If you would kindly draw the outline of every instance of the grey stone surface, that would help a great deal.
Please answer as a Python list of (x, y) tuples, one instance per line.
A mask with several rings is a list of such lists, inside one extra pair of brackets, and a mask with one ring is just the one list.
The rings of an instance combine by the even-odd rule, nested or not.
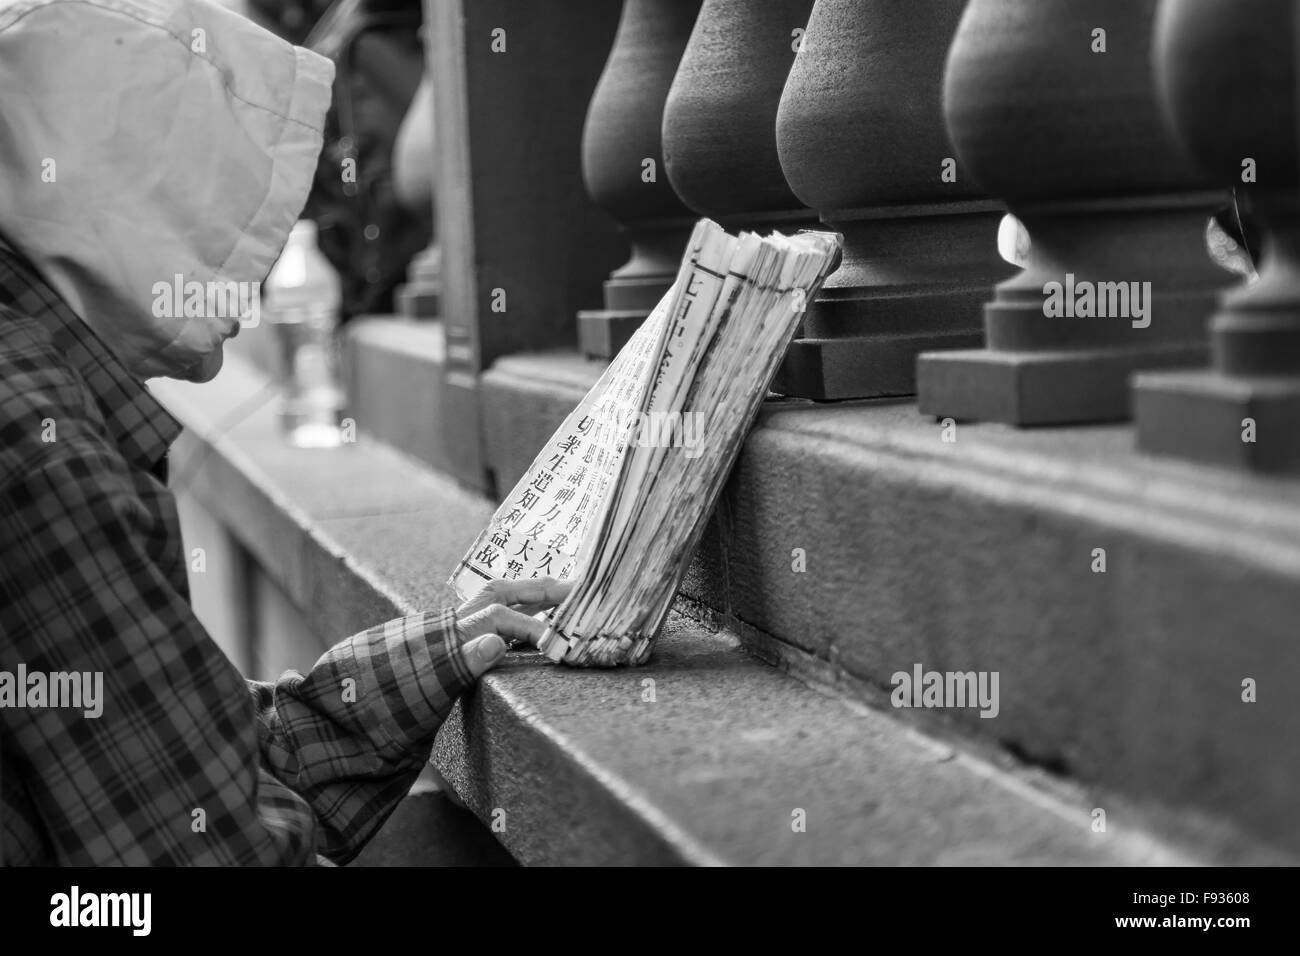
[[(891, 676), (919, 662), (928, 669), (1000, 671), (1002, 707), (996, 720), (958, 711), (943, 723), (1066, 775), (1170, 808), (1155, 821), (1173, 833), (1202, 833), (1201, 817), (1227, 820), (1292, 855), (1300, 851), (1300, 830), (1290, 809), (1300, 788), (1300, 755), (1289, 743), (1300, 731), (1300, 710), (1275, 676), (1300, 669), (1294, 622), (1300, 614), (1300, 485), (1148, 458), (1134, 451), (1134, 430), (1121, 426), (1021, 431), (994, 424), (958, 425), (955, 443), (944, 443), (942, 427), (905, 401), (833, 404), (769, 401), (748, 440), (683, 591), (811, 659), (876, 703), (887, 703)], [(529, 373), (513, 404), (537, 406), (538, 360), (512, 367)], [(509, 417), (512, 369), (500, 368), (493, 384), (501, 417)], [(1249, 677), (1274, 690), (1253, 705), (1241, 701), (1241, 680)], [(541, 422), (531, 439), (520, 429), (513, 440), (523, 448), (539, 447), (551, 430)], [(792, 571), (793, 548), (806, 549), (807, 573)], [(1106, 550), (1107, 572), (1091, 572), (1096, 548)]]
[[(1141, 374), (1134, 379), (1133, 397), (1139, 447), (1149, 454), (1173, 456), (1220, 466), (1231, 466), (1265, 473), (1294, 475), (1300, 472), (1300, 376), (1282, 377), (1229, 376), (1213, 370)], [(1253, 440), (1244, 442), (1248, 420), (1252, 424)]]
[[(1294, 790), (1293, 711), (1273, 677), (1293, 669), (1294, 577), (1300, 573), (1300, 490), (1140, 459), (1125, 428), (1024, 434), (995, 426), (961, 427), (956, 445), (942, 444), (937, 427), (903, 403), (825, 407), (787, 401), (769, 407), (747, 446), (701, 557), (725, 567), (696, 566), (723, 621), (763, 629), (772, 644), (826, 665), (873, 707), (817, 690), (746, 653), (733, 632), (675, 617), (648, 668), (577, 672), (519, 653), (462, 701), (440, 735), (435, 760), (451, 784), (484, 823), (506, 810), (502, 844), (523, 863), (946, 863), (1255, 861), (1263, 857), (1253, 842), (1218, 835), (1224, 816), (1293, 851), (1294, 830), (1279, 801)], [(175, 468), (193, 468), (194, 493), (236, 534), (322, 632), (340, 636), (392, 615), (448, 600), (445, 573), (493, 509), (491, 503), (372, 441), (336, 453), (293, 451), (277, 443), (273, 405), (228, 424), (260, 392), (260, 378), (237, 360), (209, 386), (166, 383), (157, 390), (192, 430), (176, 452)], [(918, 721), (886, 706), (888, 675), (915, 662), (937, 669), (1000, 670), (1002, 714), (996, 719)], [(548, 388), (558, 408), (590, 379), (588, 362), (533, 359), (493, 370), (504, 413), (510, 374), (526, 374), (515, 404), (533, 408)], [(999, 750), (999, 743), (1088, 784), (1057, 781)], [(1260, 704), (1236, 706), (1239, 673), (1260, 676)], [(1110, 549), (1107, 575), (1087, 573), (1092, 545)], [(1199, 831), (1183, 825), (1186, 803), (1213, 814)], [(1092, 834), (1088, 810), (1107, 808), (1110, 835)], [(790, 548), (807, 548), (808, 574), (790, 572)], [(550, 431), (531, 437), (520, 427), (511, 440), (536, 448)], [(807, 832), (791, 829), (795, 809), (806, 811)], [(1167, 801), (1180, 825), (1161, 824)]]
[(446, 344), (442, 323), (436, 320), (417, 321), (387, 317), (362, 317), (347, 324), (344, 343), (344, 361), (348, 383), (348, 414), (355, 419), (360, 430), (443, 472), (450, 472), (451, 450), (441, 429), (432, 425), (444, 419), (443, 397), (446, 375)]
[[(700, 569), (703, 576), (727, 575), (722, 609), (880, 689), (916, 662), (935, 669), (999, 671), (1003, 709), (993, 721), (955, 711), (956, 721), (1050, 767), (1124, 792), (1234, 819), (1265, 839), (1296, 852), (1300, 837), (1291, 809), (1300, 781), (1300, 756), (1289, 743), (1300, 730), (1300, 710), (1287, 692), (1243, 704), (1240, 682), (1249, 677), (1265, 684), (1300, 667), (1294, 627), (1300, 602), (1300, 487), (1149, 461), (1131, 451), (1132, 430), (1113, 428), (1019, 434), (997, 426), (959, 426), (955, 444), (942, 443), (940, 428), (905, 405), (772, 409), (749, 440), (728, 492), (733, 523), (715, 547), (727, 549), (728, 563)], [(808, 573), (791, 573), (791, 548), (807, 548)], [(1091, 572), (1096, 548), (1106, 549), (1107, 572)]]
[(607, 362), (614, 357), (629, 340), (649, 313), (642, 310), (627, 310), (620, 312), (607, 310), (580, 310), (577, 315), (578, 348), (586, 358)]
[(558, 352), (513, 355), (499, 360), (481, 379), (480, 392), (488, 463), (494, 475), (496, 494), (503, 498), (526, 471), (545, 442), (596, 382), (605, 369), (606, 362), (585, 359), (574, 352)]
[(516, 861), (504, 850), (488, 828), (483, 825), (466, 809), (456, 806), (449, 797), (434, 786), (421, 786), (418, 781), (406, 799), (402, 801), (372, 840), (349, 865), (362, 867), (379, 866), (425, 867), (430, 866), (517, 866)]
[[(524, 864), (738, 864), (771, 865), (933, 864), (1113, 864), (1186, 862), (1186, 858), (1133, 833), (1120, 813), (1104, 835), (1091, 832), (1088, 802), (1045, 794), (979, 760), (908, 731), (887, 715), (818, 693), (744, 653), (735, 642), (674, 615), (649, 666), (631, 670), (587, 671), (564, 668), (529, 653), (493, 674), (459, 705), (438, 739), (434, 763), (482, 820), (505, 819), (502, 843)], [(797, 810), (805, 811), (806, 832), (794, 831)], [(644, 700), (648, 680), (654, 680), (654, 702)]]
[[(440, 607), (455, 601), (454, 593), (447, 583), (449, 573), (485, 526), (494, 510), (485, 499), (458, 507), (444, 499), (442, 504), (419, 510), (369, 516), (325, 519), (319, 523), (321, 532), (340, 545), (354, 565), (363, 567), (387, 588), (399, 595), (403, 603), (419, 608)], [(344, 569), (343, 574), (354, 573)]]
[(1025, 426), (1121, 421), (1131, 418), (1128, 379), (1137, 370), (1195, 365), (1205, 361), (1209, 350), (1202, 346), (1155, 347), (1147, 348), (1029, 352), (989, 349), (923, 353), (916, 358), (917, 384), (920, 411), (937, 418), (986, 421)]
[(792, 342), (772, 384), (773, 390), (784, 395), (797, 396), (820, 401), (837, 400), (845, 397), (862, 398), (911, 395), (917, 392), (917, 358), (921, 353), (939, 349), (974, 348), (983, 344), (982, 332), (959, 331), (829, 338), (800, 337)]

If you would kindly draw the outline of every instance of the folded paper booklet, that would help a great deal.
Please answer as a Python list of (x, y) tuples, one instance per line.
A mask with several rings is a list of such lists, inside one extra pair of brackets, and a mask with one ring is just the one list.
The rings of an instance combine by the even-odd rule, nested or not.
[(712, 221), (702, 220), (695, 227), (675, 283), (594, 386), (548, 442), (453, 573), (450, 582), (463, 601), (497, 578), (555, 577), (576, 582), (567, 600), (547, 614), (548, 627), (539, 649), (551, 659), (584, 667), (644, 664), (740, 448), (806, 306), (839, 259), (839, 236), (823, 232), (732, 236)]

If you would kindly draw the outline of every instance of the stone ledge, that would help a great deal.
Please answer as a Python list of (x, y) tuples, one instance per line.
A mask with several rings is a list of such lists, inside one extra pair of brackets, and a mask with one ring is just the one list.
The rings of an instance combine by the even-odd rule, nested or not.
[[(896, 712), (929, 731), (979, 738), (1058, 774), (1128, 796), (1152, 808), (1150, 819), (1170, 835), (1225, 847), (1235, 841), (1208, 835), (1221, 823), (1294, 858), (1300, 851), (1300, 830), (1291, 807), (1300, 788), (1300, 710), (1279, 675), (1300, 671), (1294, 622), (1300, 617), (1300, 484), (1146, 458), (1134, 452), (1130, 426), (1018, 430), (995, 424), (958, 425), (953, 444), (909, 402), (812, 403), (776, 400), (765, 405), (683, 588), (767, 656), (879, 706), (888, 706), (892, 675), (921, 663), (925, 669), (1000, 672), (1002, 709), (995, 720), (982, 720), (973, 712)], [(538, 448), (582, 391), (569, 381), (576, 357), (516, 356), (488, 372), (503, 446)], [(1259, 681), (1259, 703), (1241, 702), (1241, 680)], [(1106, 549), (1107, 573), (1091, 572), (1096, 548)], [(807, 573), (792, 571), (794, 548), (806, 552)]]
[[(747, 654), (736, 639), (676, 614), (650, 667), (629, 671), (574, 671), (546, 663), (534, 654), (516, 654), (459, 703), (438, 739), (435, 762), (481, 820), (492, 823), (495, 809), (507, 810), (501, 842), (518, 860), (528, 863), (1183, 863), (1195, 858), (1150, 839), (1115, 803), (1108, 836), (1090, 832), (1089, 799), (1014, 767), (1001, 768), (925, 736), (888, 714), (816, 690)], [(281, 445), (266, 380), (235, 358), (214, 382), (201, 386), (161, 382), (154, 389), (189, 428), (174, 451), (173, 470), (252, 552), (328, 642), (392, 615), (450, 601), (442, 578), (492, 512), (491, 504), (379, 444), (367, 441), (333, 451), (299, 451)], [(795, 833), (790, 825), (796, 808), (807, 814), (807, 833)], [(643, 701), (647, 678), (655, 681), (655, 702)]]
[[(885, 713), (810, 688), (747, 654), (737, 641), (674, 612), (649, 665), (633, 670), (577, 671), (526, 653), (457, 709), (439, 737), (434, 763), (482, 820), (504, 810), (503, 845), (524, 864), (769, 865), (1108, 865), (1188, 863), (1192, 858), (1151, 840), (1122, 813), (1111, 812), (1107, 834), (1092, 833), (1088, 802), (1077, 792), (1054, 792), (908, 728)], [(794, 832), (795, 812), (803, 810), (807, 832)], [(654, 680), (654, 702), (646, 701), (647, 680)]]

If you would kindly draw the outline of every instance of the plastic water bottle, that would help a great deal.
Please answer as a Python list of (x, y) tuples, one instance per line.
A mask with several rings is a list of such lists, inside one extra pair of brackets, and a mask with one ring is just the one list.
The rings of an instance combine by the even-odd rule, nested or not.
[(318, 248), (316, 223), (302, 219), (294, 225), (283, 252), (263, 286), (263, 316), (277, 331), (284, 366), (285, 388), (281, 420), (290, 444), (300, 447), (335, 447), (342, 443), (341, 418), (346, 398), (339, 382), (336, 337), (341, 301), (341, 278)]

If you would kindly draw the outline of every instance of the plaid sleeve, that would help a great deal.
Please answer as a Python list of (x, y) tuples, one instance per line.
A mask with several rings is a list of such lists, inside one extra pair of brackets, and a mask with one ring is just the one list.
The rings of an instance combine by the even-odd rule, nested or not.
[(305, 677), (290, 671), (274, 684), (250, 682), (261, 729), (262, 753), (271, 771), (312, 805), (321, 828), (316, 849), (336, 862), (345, 863), (356, 855), (404, 796), (429, 757), (435, 734), (457, 697), (474, 680), (463, 655), (454, 610), (398, 618), (354, 636), (328, 650)]
[(42, 857), (63, 864), (281, 864), (311, 862), (315, 849), (345, 861), (355, 853), (402, 797), (424, 763), (438, 725), (457, 694), (469, 683), (452, 611), (394, 621), (337, 645), (304, 677), (291, 672), (275, 684), (248, 684), (211, 640), (174, 584), (181, 549), (140, 497), (131, 468), (108, 442), (61, 438), (24, 473), (11, 477), (0, 491), (0, 595), (5, 669), (102, 676), (101, 713), (56, 706), (0, 708), (5, 733), (6, 791), (17, 777), (27, 805), (40, 809)]

